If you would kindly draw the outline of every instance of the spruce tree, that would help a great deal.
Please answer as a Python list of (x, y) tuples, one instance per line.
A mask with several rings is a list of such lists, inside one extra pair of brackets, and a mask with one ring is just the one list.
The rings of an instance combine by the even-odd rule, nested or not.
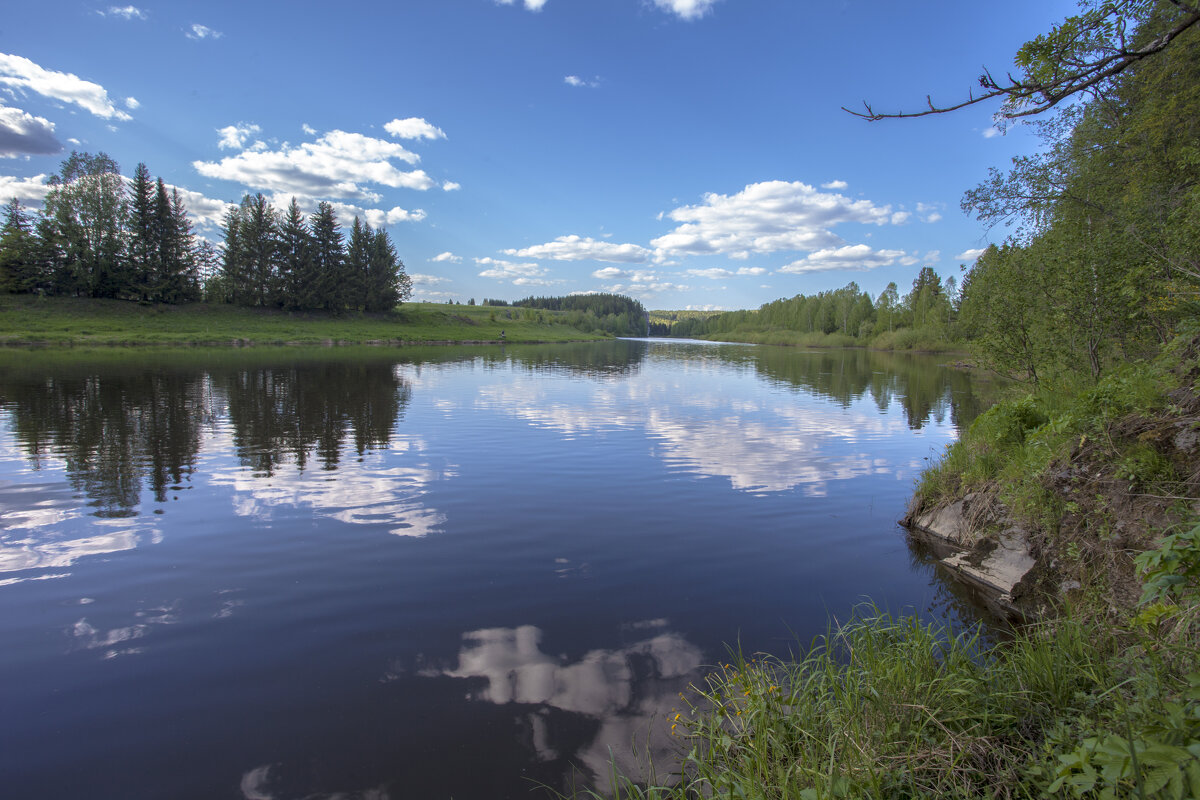
[(338, 311), (344, 307), (344, 299), (340, 284), (342, 266), (345, 256), (342, 236), (331, 203), (321, 202), (311, 220), (310, 227), (313, 241), (312, 258), (315, 278), (307, 307)]
[(155, 276), (154, 260), (158, 250), (155, 221), (155, 186), (145, 163), (138, 163), (130, 188), (128, 233), (129, 237), (128, 252), (131, 274), (136, 292), (144, 299), (153, 299)]
[(36, 260), (36, 240), (31, 222), (23, 210), (18, 199), (13, 198), (6, 207), (3, 227), (0, 230), (0, 291), (15, 293), (28, 293), (37, 289), (39, 276)]
[(280, 238), (281, 299), (283, 307), (291, 309), (311, 308), (315, 279), (312, 254), (312, 238), (297, 202), (294, 196), (281, 223)]
[(370, 226), (362, 223), (356, 215), (354, 220), (346, 250), (346, 257), (343, 264), (343, 285), (347, 305), (353, 309), (365, 309), (367, 305), (371, 244), (374, 237)]

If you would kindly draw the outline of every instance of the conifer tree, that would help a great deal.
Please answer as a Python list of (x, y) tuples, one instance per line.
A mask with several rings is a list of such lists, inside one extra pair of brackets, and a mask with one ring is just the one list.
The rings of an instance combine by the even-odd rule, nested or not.
[(29, 293), (37, 288), (39, 278), (36, 260), (36, 240), (31, 221), (22, 208), (18, 199), (13, 198), (5, 208), (3, 226), (0, 230), (0, 291), (15, 293)]
[(371, 244), (373, 239), (373, 234), (370, 226), (365, 224), (356, 216), (353, 222), (346, 250), (346, 256), (343, 263), (343, 279), (342, 284), (345, 294), (346, 305), (354, 309), (364, 309), (367, 304)]
[(155, 186), (145, 163), (138, 163), (130, 187), (128, 232), (129, 236), (128, 253), (132, 280), (136, 291), (143, 299), (152, 297), (155, 267), (154, 263), (158, 248), (156, 239), (155, 212)]
[(321, 202), (310, 223), (313, 245), (312, 254), (314, 277), (311, 294), (305, 299), (304, 307), (338, 311), (344, 307), (344, 298), (341, 290), (340, 281), (344, 254), (343, 239), (331, 203)]
[(291, 309), (309, 308), (314, 292), (315, 279), (312, 254), (313, 242), (296, 199), (293, 197), (281, 223), (280, 232), (280, 246), (281, 294), (283, 307)]

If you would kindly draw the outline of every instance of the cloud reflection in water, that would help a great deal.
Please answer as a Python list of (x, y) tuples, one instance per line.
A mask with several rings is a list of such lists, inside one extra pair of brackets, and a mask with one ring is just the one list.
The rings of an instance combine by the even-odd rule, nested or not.
[[(675, 761), (678, 740), (673, 738), (663, 711), (677, 695), (700, 676), (702, 652), (677, 633), (667, 631), (616, 650), (595, 649), (573, 662), (541, 651), (542, 631), (533, 625), (510, 628), (491, 628), (465, 633), (456, 668), (422, 672), (428, 677), (439, 676), (463, 679), (484, 679), (484, 686), (468, 694), (469, 699), (501, 705), (512, 704), (532, 706), (527, 715), (533, 747), (541, 760), (550, 761), (561, 755), (550, 744), (553, 718), (545, 713), (549, 708), (583, 715), (599, 722), (599, 728), (589, 744), (571, 757), (574, 764), (589, 771), (599, 791), (609, 791), (610, 759), (615, 759), (620, 773), (639, 780), (648, 777), (645, 756), (661, 768)], [(629, 626), (633, 630), (666, 626), (665, 619)]]

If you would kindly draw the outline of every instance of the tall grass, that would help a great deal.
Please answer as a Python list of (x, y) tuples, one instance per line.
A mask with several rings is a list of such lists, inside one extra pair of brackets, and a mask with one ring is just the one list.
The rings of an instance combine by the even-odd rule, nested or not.
[[(1098, 629), (1070, 619), (1017, 631), (1010, 640), (988, 645), (974, 631), (956, 636), (944, 627), (908, 617), (897, 618), (867, 606), (855, 618), (818, 639), (798, 661), (734, 656), (689, 695), (680, 696), (684, 706), (671, 720), (681, 744), (681, 766), (676, 783), (646, 786), (619, 779), (612, 797), (674, 799), (706, 797), (787, 800), (831, 798), (892, 798), (1187, 797), (1200, 788), (1200, 676), (1184, 677), (1197, 666), (1194, 647), (1147, 634)], [(1177, 663), (1165, 669), (1168, 651)]]

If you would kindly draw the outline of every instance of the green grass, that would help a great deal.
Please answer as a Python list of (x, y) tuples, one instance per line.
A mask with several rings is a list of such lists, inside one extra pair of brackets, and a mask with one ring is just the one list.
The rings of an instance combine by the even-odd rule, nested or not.
[(600, 334), (586, 333), (562, 323), (557, 312), (475, 306), (409, 303), (388, 314), (349, 314), (293, 313), (219, 305), (197, 304), (180, 306), (144, 305), (124, 301), (0, 295), (0, 344), (105, 345), (153, 344), (166, 345), (411, 343), (434, 342), (498, 342), (503, 330), (507, 342), (558, 342), (610, 338)]
[(692, 694), (682, 696), (683, 709), (672, 715), (673, 732), (679, 739), (682, 765), (677, 782), (646, 786), (618, 779), (614, 798), (745, 798), (749, 800), (819, 800), (823, 798), (888, 798), (1195, 797), (1200, 791), (1200, 688), (1194, 630), (1177, 625), (1171, 635), (1147, 628), (1118, 631), (1071, 619), (1021, 629), (1010, 640), (987, 646), (973, 633), (955, 636), (943, 628), (869, 609), (817, 640), (799, 660), (736, 657), (719, 667)]

